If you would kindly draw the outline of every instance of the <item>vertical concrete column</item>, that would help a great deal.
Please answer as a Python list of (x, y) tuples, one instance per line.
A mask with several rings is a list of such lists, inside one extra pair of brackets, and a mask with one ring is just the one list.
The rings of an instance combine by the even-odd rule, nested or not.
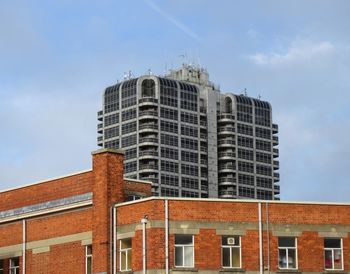
[(114, 203), (123, 201), (124, 197), (123, 188), (123, 166), (124, 154), (122, 151), (109, 149), (101, 149), (92, 153), (93, 157), (93, 218), (92, 233), (93, 240), (92, 244), (93, 250), (93, 273), (108, 273), (112, 262), (110, 260), (110, 248), (111, 222), (110, 209), (113, 204)]

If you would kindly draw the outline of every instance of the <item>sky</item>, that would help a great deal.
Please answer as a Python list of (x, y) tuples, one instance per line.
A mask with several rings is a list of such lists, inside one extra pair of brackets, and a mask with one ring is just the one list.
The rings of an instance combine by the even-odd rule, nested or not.
[(91, 168), (91, 152), (97, 149), (97, 111), (102, 108), (102, 95), (104, 88), (122, 79), (125, 72), (131, 71), (135, 77), (145, 74), (150, 70), (155, 74), (164, 74), (167, 70), (178, 68), (184, 62), (198, 64), (207, 69), (213, 82), (221, 86), (221, 92), (231, 92), (239, 94), (246, 89), (249, 97), (258, 97), (271, 103), (273, 108), (273, 121), (279, 125), (280, 174), (281, 200), (345, 202), (350, 201), (350, 99), (350, 1), (344, 0), (263, 0), (222, 0), (218, 1), (198, 0), (137, 0), (119, 1), (115, 0), (35, 1), (1, 0), (0, 5), (0, 115), (2, 123), (0, 131), (0, 189), (6, 189)]

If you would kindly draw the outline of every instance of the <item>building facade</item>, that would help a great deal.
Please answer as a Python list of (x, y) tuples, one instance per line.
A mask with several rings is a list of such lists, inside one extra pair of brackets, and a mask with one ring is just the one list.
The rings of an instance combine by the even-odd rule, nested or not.
[(114, 273), (182, 274), (195, 272), (201, 274), (234, 273), (269, 274), (286, 273), (346, 273), (350, 271), (350, 204), (291, 202), (256, 200), (212, 199), (168, 197), (151, 197), (151, 184), (147, 182), (123, 179), (123, 154), (118, 151), (103, 149), (93, 153), (93, 169), (38, 183), (0, 192), (0, 273), (38, 274), (43, 273), (82, 273), (89, 274)]
[(127, 80), (107, 88), (103, 95), (103, 108), (98, 113), (98, 145), (105, 148), (125, 148), (125, 175), (130, 178), (153, 181), (152, 191), (154, 196), (229, 198), (254, 198), (270, 200), (279, 199), (279, 178), (278, 143), (278, 126), (272, 123), (272, 110), (269, 103), (243, 95), (221, 94), (219, 88), (209, 81), (209, 75), (204, 69), (186, 65), (164, 77), (149, 75)]

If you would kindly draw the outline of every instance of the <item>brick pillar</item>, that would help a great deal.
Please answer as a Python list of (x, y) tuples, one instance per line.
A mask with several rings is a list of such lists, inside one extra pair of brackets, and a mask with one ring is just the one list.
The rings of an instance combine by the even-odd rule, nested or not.
[(121, 150), (101, 149), (92, 153), (93, 157), (93, 174), (94, 179), (93, 186), (93, 225), (92, 229), (93, 245), (93, 273), (110, 273), (110, 233), (111, 217), (110, 219), (111, 206), (116, 202), (120, 202), (124, 200), (123, 187), (123, 166), (124, 154)]

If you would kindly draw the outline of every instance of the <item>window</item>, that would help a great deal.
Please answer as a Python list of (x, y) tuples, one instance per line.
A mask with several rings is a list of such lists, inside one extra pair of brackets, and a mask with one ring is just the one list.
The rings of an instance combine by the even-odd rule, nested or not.
[(120, 240), (120, 271), (129, 271), (133, 268), (131, 266), (132, 260), (132, 243), (131, 239), (122, 239), (124, 240)]
[(87, 245), (86, 248), (86, 259), (85, 257), (86, 272), (84, 273), (88, 274), (91, 274), (92, 272), (92, 245)]
[(0, 274), (3, 274), (3, 260), (0, 260)]
[(297, 250), (296, 245), (297, 241), (296, 238), (292, 237), (279, 237), (278, 240), (278, 247), (279, 265), (279, 269), (297, 269)]
[(21, 273), (18, 271), (20, 271), (19, 266), (19, 259), (18, 257), (16, 258), (11, 258), (9, 262), (9, 274), (17, 274)]
[(194, 239), (193, 235), (175, 235), (175, 267), (194, 267)]
[(222, 264), (223, 268), (241, 268), (241, 250), (240, 237), (238, 236), (223, 236), (222, 239)]
[(332, 238), (334, 239), (324, 239), (325, 268), (327, 270), (343, 270), (343, 260), (342, 243), (342, 239), (338, 239)]

